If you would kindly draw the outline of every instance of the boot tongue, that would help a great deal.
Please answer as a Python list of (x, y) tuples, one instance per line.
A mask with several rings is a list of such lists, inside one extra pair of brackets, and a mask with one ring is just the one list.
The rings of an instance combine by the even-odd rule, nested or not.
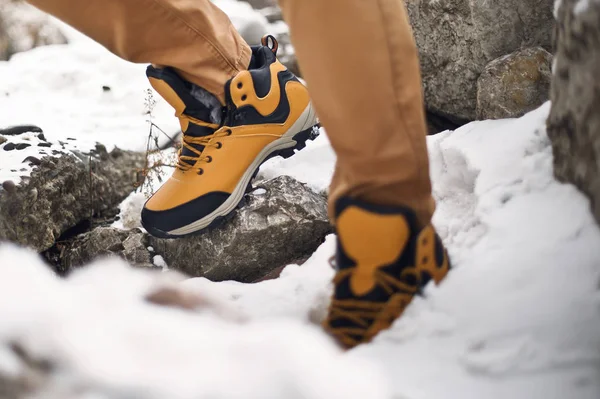
[[(183, 114), (205, 122), (220, 125), (223, 112), (220, 102), (211, 94), (198, 86), (191, 84), (191, 88), (190, 93), (194, 100), (189, 103), (186, 107)], [(191, 137), (205, 137), (214, 134), (216, 130), (212, 128), (196, 124), (190, 121), (184, 135)], [(181, 154), (184, 156), (196, 157), (199, 155), (183, 145)], [(189, 144), (199, 152), (204, 151), (205, 146), (197, 144)], [(192, 166), (195, 164), (195, 161), (187, 160), (182, 161)]]
[[(208, 91), (196, 85), (185, 80), (171, 68), (156, 68), (150, 65), (147, 69), (147, 75), (152, 86), (175, 110), (176, 117), (180, 118), (182, 131), (184, 136), (195, 137), (203, 137), (211, 135), (215, 132), (214, 128), (199, 125), (192, 122), (187, 116), (191, 117), (198, 120), (215, 125), (220, 125), (222, 114), (222, 107), (218, 99)], [(198, 157), (197, 153), (184, 146), (183, 145), (181, 155), (191, 157)], [(198, 151), (203, 151), (205, 146), (195, 144), (188, 144)], [(187, 160), (183, 162), (193, 166), (196, 161)]]

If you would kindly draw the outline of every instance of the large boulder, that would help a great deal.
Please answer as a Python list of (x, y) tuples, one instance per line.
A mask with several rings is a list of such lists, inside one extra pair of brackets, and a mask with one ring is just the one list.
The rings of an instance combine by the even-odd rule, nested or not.
[(477, 82), (478, 91), (477, 98), (477, 118), (481, 120), (489, 119), (518, 118), (542, 105), (549, 97), (551, 78), (552, 55), (540, 47), (521, 50), (493, 61), (487, 65)]
[(303, 184), (286, 175), (260, 184), (247, 198), (247, 203), (222, 227), (201, 236), (172, 240), (151, 238), (150, 243), (157, 253), (163, 256), (169, 266), (192, 276), (203, 276), (214, 281), (233, 280), (244, 282), (253, 282), (266, 276), (275, 269), (288, 264), (304, 260), (314, 252), (332, 230), (328, 219), (326, 199)]
[(553, 144), (555, 175), (559, 180), (575, 184), (580, 189), (589, 196), (595, 217), (600, 223), (600, 63), (600, 2), (582, 2), (578, 0), (563, 0), (558, 10), (558, 29), (555, 67), (551, 93), (552, 108), (548, 121), (548, 134)]
[(486, 67), (491, 61), (523, 48), (539, 46), (550, 50), (554, 22), (552, 13), (554, 0), (504, 0), (492, 1), (470, 0), (405, 0), (419, 51), (422, 69), (426, 104), (429, 111), (449, 118), (459, 123), (476, 119), (477, 91), (477, 80)]
[(11, 55), (15, 53), (29, 50), (36, 47), (52, 44), (65, 44), (67, 41), (57, 25), (52, 22), (49, 16), (21, 0), (0, 0), (0, 60), (5, 60), (9, 59)]
[[(43, 134), (26, 133), (15, 136), (0, 146), (0, 157), (22, 161), (20, 165), (12, 164), (14, 172), (23, 174), (16, 183), (12, 180), (0, 181), (0, 241), (8, 240), (41, 252), (53, 246), (55, 242), (62, 234), (86, 220), (112, 212), (133, 189), (137, 178), (137, 171), (144, 166), (144, 154), (116, 149), (109, 153), (100, 145), (90, 153), (83, 153), (76, 150), (66, 150), (68, 144), (50, 143), (44, 140)], [(5, 134), (11, 129), (4, 129)], [(28, 156), (33, 151), (36, 155)]]
[(326, 199), (303, 184), (286, 175), (257, 184), (257, 189), (245, 196), (245, 204), (233, 214), (227, 222), (216, 228), (195, 236), (177, 239), (159, 239), (143, 233), (137, 228), (126, 230), (104, 227), (100, 227), (62, 243), (45, 254), (61, 274), (68, 273), (74, 268), (87, 264), (95, 258), (110, 255), (118, 256), (139, 267), (164, 266), (164, 260), (169, 267), (195, 277), (205, 277), (214, 281), (231, 280), (243, 282), (252, 282), (275, 275), (278, 270), (291, 263), (300, 263), (314, 252), (332, 230), (328, 220)]

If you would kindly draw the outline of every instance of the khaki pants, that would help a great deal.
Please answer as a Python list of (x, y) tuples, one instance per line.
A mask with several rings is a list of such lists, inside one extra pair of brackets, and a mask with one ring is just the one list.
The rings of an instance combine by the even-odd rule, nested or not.
[[(374, 204), (408, 206), (416, 211), (422, 225), (429, 224), (434, 206), (432, 198), (425, 138), (426, 132), (418, 57), (403, 0), (280, 0), (286, 21), (289, 25), (300, 64), (320, 119), (326, 129), (338, 158), (330, 193), (330, 205), (341, 196), (348, 195)], [(214, 93), (223, 101), (224, 82), (249, 65), (251, 51), (223, 13), (208, 0), (28, 0), (34, 5), (52, 14), (86, 34), (126, 60), (173, 67), (186, 79)]]

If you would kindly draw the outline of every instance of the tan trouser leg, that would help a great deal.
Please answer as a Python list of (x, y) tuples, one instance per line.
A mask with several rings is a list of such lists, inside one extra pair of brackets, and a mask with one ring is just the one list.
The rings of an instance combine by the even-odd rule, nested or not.
[(27, 0), (32, 4), (71, 25), (100, 43), (119, 56), (132, 62), (147, 63), (173, 67), (186, 79), (208, 90), (224, 101), (224, 83), (239, 71), (247, 68), (250, 60), (250, 49), (232, 25), (228, 17), (208, 0)]
[(341, 196), (350, 196), (376, 204), (409, 206), (416, 211), (422, 224), (428, 224), (434, 208), (432, 197), (425, 138), (426, 134), (418, 57), (403, 0), (279, 0), (289, 25), (303, 75), (307, 81), (313, 101), (338, 156), (338, 162), (330, 193), (331, 206)]

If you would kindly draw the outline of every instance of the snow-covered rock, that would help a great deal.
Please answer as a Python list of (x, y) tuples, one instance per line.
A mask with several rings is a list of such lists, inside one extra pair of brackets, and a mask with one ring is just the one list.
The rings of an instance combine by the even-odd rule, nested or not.
[[(110, 53), (97, 43), (70, 29), (64, 28), (69, 38), (69, 46), (47, 46), (16, 54), (7, 62), (0, 62), (0, 129), (16, 125), (36, 125), (42, 129), (48, 142), (68, 142), (70, 138), (77, 138), (77, 149), (86, 152), (92, 150), (97, 142), (101, 142), (110, 153), (116, 146), (122, 150), (145, 151), (148, 141), (149, 119), (160, 126), (167, 134), (175, 135), (180, 129), (172, 107), (152, 91), (145, 75), (146, 66), (127, 63)], [(0, 158), (0, 167), (3, 171), (3, 178), (19, 178), (23, 173), (10, 176), (4, 175), (6, 160), (4, 152)], [(170, 139), (160, 135), (160, 145), (166, 144)]]
[[(123, 151), (116, 149), (109, 153), (100, 145), (92, 152), (82, 152), (77, 147), (76, 140), (63, 143), (50, 143), (39, 133), (25, 133), (17, 136), (10, 136), (9, 140), (0, 146), (0, 179), (2, 183), (0, 190), (0, 240), (8, 240), (39, 251), (43, 251), (53, 246), (55, 242), (64, 232), (84, 221), (112, 210), (132, 191), (137, 178), (136, 171), (144, 166), (144, 155), (140, 153)], [(26, 175), (18, 180), (2, 179), (3, 174), (8, 176), (19, 173)]]

